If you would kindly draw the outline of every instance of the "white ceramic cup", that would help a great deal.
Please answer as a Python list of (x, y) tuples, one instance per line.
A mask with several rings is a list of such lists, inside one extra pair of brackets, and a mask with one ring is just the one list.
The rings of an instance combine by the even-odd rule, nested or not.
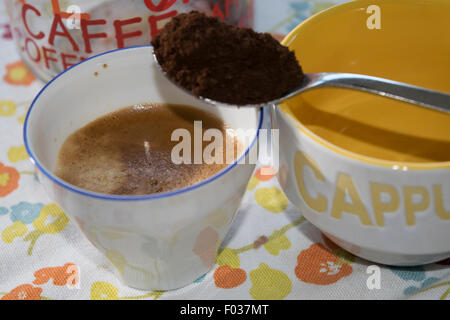
[[(51, 198), (63, 208), (68, 215), (76, 221), (85, 235), (115, 266), (118, 274), (125, 284), (139, 289), (166, 290), (178, 288), (191, 283), (209, 271), (215, 263), (217, 250), (229, 229), (254, 168), (253, 164), (237, 164), (252, 148), (256, 148), (257, 132), (262, 123), (262, 112), (253, 109), (213, 108), (192, 97), (170, 83), (158, 70), (152, 58), (150, 46), (143, 46), (118, 50), (96, 56), (77, 65), (61, 74), (43, 88), (30, 107), (25, 123), (24, 133), (25, 145), (35, 167), (39, 179)], [(80, 189), (61, 180), (52, 173), (61, 145), (70, 134), (93, 120), (118, 109), (141, 103), (169, 103), (190, 105), (216, 114), (232, 128), (253, 129), (255, 133), (251, 138), (251, 144), (238, 158), (236, 162), (208, 179), (190, 187), (169, 192), (145, 196), (118, 196), (99, 194)]]

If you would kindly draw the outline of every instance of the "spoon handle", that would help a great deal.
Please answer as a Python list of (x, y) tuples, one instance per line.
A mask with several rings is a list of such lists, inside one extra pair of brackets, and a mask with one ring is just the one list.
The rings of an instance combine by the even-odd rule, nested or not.
[(450, 94), (436, 91), (399, 82), (371, 76), (347, 73), (307, 73), (305, 77), (302, 91), (316, 87), (340, 87), (364, 91), (406, 102), (412, 103), (439, 111), (450, 113)]

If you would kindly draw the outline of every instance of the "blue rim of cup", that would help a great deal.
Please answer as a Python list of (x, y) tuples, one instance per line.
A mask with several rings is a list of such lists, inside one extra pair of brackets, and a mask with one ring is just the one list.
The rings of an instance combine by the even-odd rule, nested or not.
[(230, 165), (225, 168), (214, 175), (196, 184), (183, 188), (166, 192), (147, 195), (129, 196), (111, 195), (93, 192), (74, 186), (58, 178), (42, 166), (30, 148), (27, 137), (27, 129), (29, 118), (35, 104), (43, 92), (55, 81), (64, 74), (81, 64), (104, 55), (124, 50), (130, 50), (140, 48), (150, 48), (152, 45), (141, 45), (117, 49), (105, 52), (88, 58), (70, 67), (59, 74), (45, 85), (35, 97), (26, 115), (23, 132), (24, 144), (31, 161), (35, 166), (53, 182), (64, 188), (81, 195), (104, 200), (121, 201), (135, 201), (159, 199), (165, 198), (185, 193), (196, 189), (206, 185), (223, 176), (235, 167), (242, 159), (246, 157), (250, 150), (256, 142), (259, 136), (259, 131), (262, 127), (264, 113), (262, 107), (259, 113), (259, 121), (257, 133), (250, 145), (242, 155)]

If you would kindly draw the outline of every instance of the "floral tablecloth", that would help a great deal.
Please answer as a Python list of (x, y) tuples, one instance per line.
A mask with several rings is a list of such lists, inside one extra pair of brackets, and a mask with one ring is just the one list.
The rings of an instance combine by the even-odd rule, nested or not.
[[(22, 131), (25, 115), (32, 100), (43, 85), (28, 71), (18, 55), (12, 39), (3, 0), (0, 4), (0, 299), (352, 299), (402, 299), (407, 298), (446, 299), (450, 293), (450, 261), (414, 268), (396, 268), (380, 267), (380, 287), (370, 285), (371, 263), (353, 256), (338, 247), (324, 237), (321, 232), (303, 218), (301, 212), (289, 203), (274, 177), (261, 175), (259, 169), (255, 172), (233, 226), (220, 250), (216, 266), (210, 272), (187, 287), (169, 292), (144, 292), (124, 286), (112, 273), (113, 264), (120, 268), (120, 261), (109, 261), (87, 241), (73, 221), (55, 204), (49, 199), (35, 177), (23, 144)], [(324, 1), (314, 0), (290, 1), (256, 0), (256, 14), (255, 29), (283, 35), (310, 15), (340, 1)], [(73, 286), (67, 286), (68, 269), (75, 265), (80, 272)]]

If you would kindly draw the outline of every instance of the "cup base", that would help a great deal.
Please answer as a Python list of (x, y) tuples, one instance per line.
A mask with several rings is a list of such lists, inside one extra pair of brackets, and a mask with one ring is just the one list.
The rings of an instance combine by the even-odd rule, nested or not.
[(337, 238), (327, 233), (323, 232), (323, 234), (333, 242), (350, 253), (363, 259), (373, 262), (384, 265), (400, 267), (407, 267), (424, 265), (444, 260), (450, 257), (450, 252), (435, 254), (427, 254), (429, 255), (422, 254), (418, 255), (393, 253), (365, 248), (359, 246)]
[[(126, 286), (137, 290), (158, 292), (171, 291), (181, 289), (193, 284), (197, 280), (193, 281), (184, 283), (177, 282), (176, 284), (167, 284), (155, 283), (155, 280), (144, 279), (141, 277), (134, 277), (130, 275), (123, 275), (115, 270), (115, 274), (122, 284)], [(200, 279), (212, 270), (212, 268), (205, 273), (198, 276), (196, 279)]]

